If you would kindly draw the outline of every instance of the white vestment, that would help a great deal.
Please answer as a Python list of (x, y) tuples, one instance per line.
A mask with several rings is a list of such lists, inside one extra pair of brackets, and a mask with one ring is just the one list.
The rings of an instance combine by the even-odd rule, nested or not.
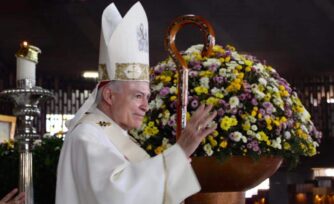
[(190, 164), (188, 159), (179, 145), (175, 144), (160, 155), (150, 158), (148, 154), (138, 145), (133, 141), (127, 133), (108, 117), (100, 111), (96, 109), (93, 113), (87, 114), (75, 128), (67, 134), (61, 152), (58, 165), (56, 197), (56, 204), (179, 204), (186, 198), (200, 190), (199, 184)]

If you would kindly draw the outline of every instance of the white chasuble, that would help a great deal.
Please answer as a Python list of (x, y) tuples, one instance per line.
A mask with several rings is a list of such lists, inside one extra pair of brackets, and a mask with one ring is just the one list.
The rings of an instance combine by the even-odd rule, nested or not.
[(186, 198), (200, 190), (200, 186), (189, 162), (183, 151), (178, 144), (174, 145), (162, 154), (151, 158), (147, 154), (142, 148), (132, 141), (129, 135), (113, 121), (99, 110), (94, 110), (94, 112), (86, 115), (76, 127), (70, 132), (66, 136), (61, 152), (58, 165), (56, 199), (56, 204), (179, 204)]

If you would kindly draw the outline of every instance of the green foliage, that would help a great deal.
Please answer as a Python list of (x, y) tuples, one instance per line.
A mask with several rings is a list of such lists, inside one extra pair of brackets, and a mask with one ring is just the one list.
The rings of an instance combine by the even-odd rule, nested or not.
[[(55, 203), (55, 198), (56, 176), (58, 160), (63, 140), (62, 138), (52, 137), (47, 137), (35, 143), (33, 150), (33, 168), (34, 186), (34, 190), (35, 204)], [(12, 142), (8, 142), (0, 144), (0, 183), (1, 181), (0, 190), (0, 196), (4, 195), (10, 191), (13, 188), (18, 186), (19, 172), (19, 155), (17, 145)]]

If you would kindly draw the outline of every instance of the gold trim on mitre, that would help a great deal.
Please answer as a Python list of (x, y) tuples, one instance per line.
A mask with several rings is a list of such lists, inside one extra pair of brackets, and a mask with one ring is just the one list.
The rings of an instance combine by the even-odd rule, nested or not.
[(145, 81), (149, 81), (149, 66), (148, 64), (136, 63), (116, 63), (115, 78), (114, 80), (130, 80)]
[(106, 64), (99, 64), (98, 70), (99, 74), (99, 79), (100, 81), (105, 80), (110, 80), (108, 74)]
[(41, 51), (37, 46), (29, 45), (29, 43), (25, 41), (20, 44), (20, 48), (16, 53), (16, 57), (18, 57), (26, 59), (33, 62), (38, 63), (38, 54), (42, 52)]

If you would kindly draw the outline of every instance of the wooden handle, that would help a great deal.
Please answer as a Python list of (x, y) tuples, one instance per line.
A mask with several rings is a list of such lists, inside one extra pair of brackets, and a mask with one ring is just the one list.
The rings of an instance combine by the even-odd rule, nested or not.
[(186, 62), (182, 57), (180, 53), (175, 44), (176, 35), (185, 25), (190, 24), (194, 24), (199, 27), (201, 31), (204, 35), (204, 46), (202, 52), (202, 56), (208, 56), (212, 53), (212, 49), (215, 43), (215, 34), (213, 28), (209, 22), (200, 16), (190, 15), (185, 15), (176, 18), (172, 22), (167, 31), (165, 38), (165, 47), (174, 61), (177, 67), (178, 75), (178, 80), (177, 111), (177, 120), (176, 137), (179, 138), (181, 134), (182, 128), (184, 128), (186, 124), (187, 103), (188, 93), (188, 66)]

